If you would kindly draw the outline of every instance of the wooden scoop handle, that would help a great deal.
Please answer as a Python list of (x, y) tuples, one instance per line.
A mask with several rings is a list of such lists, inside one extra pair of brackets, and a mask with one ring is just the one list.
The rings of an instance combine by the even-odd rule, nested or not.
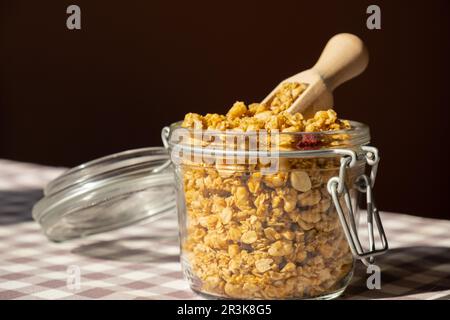
[(346, 33), (336, 35), (329, 40), (317, 62), (312, 69), (319, 73), (330, 92), (343, 83), (361, 74), (366, 68), (368, 64), (369, 58), (368, 52), (364, 44), (361, 39), (354, 35)]

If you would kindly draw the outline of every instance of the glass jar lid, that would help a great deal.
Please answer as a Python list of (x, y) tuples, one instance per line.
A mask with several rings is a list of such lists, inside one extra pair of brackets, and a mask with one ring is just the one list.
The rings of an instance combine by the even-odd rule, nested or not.
[(69, 170), (48, 184), (44, 190), (44, 198), (34, 205), (32, 216), (40, 224), (45, 234), (50, 240), (58, 242), (116, 229), (143, 221), (152, 218), (157, 218), (176, 209), (175, 198), (174, 177), (167, 150), (162, 147), (153, 147), (126, 151), (111, 155), (85, 163)]

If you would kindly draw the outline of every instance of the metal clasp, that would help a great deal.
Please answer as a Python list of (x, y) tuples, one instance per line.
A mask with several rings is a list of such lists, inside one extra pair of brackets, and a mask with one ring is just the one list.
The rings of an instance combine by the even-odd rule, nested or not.
[[(349, 191), (345, 183), (345, 173), (347, 168), (351, 168), (356, 162), (353, 156), (346, 155), (341, 158), (341, 164), (339, 176), (333, 177), (328, 181), (327, 188), (331, 196), (346, 237), (353, 255), (360, 260), (367, 266), (374, 263), (374, 257), (388, 251), (388, 242), (382, 224), (380, 216), (375, 204), (373, 192), (373, 188), (376, 177), (378, 165), (380, 159), (378, 151), (375, 147), (365, 146), (361, 148), (365, 152), (364, 156), (367, 164), (371, 167), (370, 176), (364, 174), (358, 177), (356, 181), (357, 188), (359, 192), (366, 194), (367, 212), (367, 226), (369, 242), (369, 248), (366, 252), (362, 246), (359, 238), (354, 211), (352, 207), (351, 199)], [(381, 244), (381, 248), (377, 249), (375, 244), (374, 221), (376, 225)], [(346, 216), (338, 198), (343, 193), (345, 205), (348, 210), (348, 216)]]
[[(168, 152), (169, 149), (169, 145), (167, 140), (169, 136), (170, 132), (170, 128), (168, 127), (164, 127), (161, 132), (161, 136), (164, 147)], [(171, 164), (170, 156), (169, 154), (169, 159), (164, 163), (160, 166), (152, 170), (152, 173), (157, 173), (162, 171), (168, 168)]]

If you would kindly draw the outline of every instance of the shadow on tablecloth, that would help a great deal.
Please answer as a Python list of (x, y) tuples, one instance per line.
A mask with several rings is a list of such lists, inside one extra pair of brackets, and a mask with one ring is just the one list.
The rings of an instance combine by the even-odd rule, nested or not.
[(376, 263), (381, 269), (381, 290), (368, 290), (366, 284), (366, 270), (362, 263), (359, 263), (355, 274), (357, 275), (345, 292), (343, 299), (360, 298), (372, 298), (376, 299), (391, 298), (410, 297), (415, 295), (419, 298), (426, 298), (424, 295), (439, 291), (450, 290), (450, 247), (416, 246), (411, 247), (396, 248), (389, 251), (385, 254), (376, 258)]
[(102, 241), (80, 246), (72, 250), (72, 253), (92, 258), (106, 260), (112, 260), (137, 263), (156, 263), (179, 262), (179, 254), (171, 254), (163, 249), (169, 247), (169, 248), (178, 247), (178, 237), (176, 236), (167, 235), (163, 237), (153, 236), (138, 236), (126, 237), (116, 240)]
[(33, 206), (37, 201), (43, 197), (42, 189), (28, 189), (30, 190), (10, 191), (4, 190), (0, 190), (0, 226), (5, 225), (9, 225), (32, 220), (31, 212)]
[[(367, 274), (362, 262), (358, 264), (354, 279), (345, 292), (342, 299), (364, 299), (403, 298), (414, 298), (414, 294), (419, 298), (426, 298), (436, 292), (450, 289), (450, 247), (415, 246), (392, 249), (384, 255), (377, 258), (376, 264), (381, 267), (381, 290), (368, 290), (366, 284)], [(165, 251), (164, 247), (178, 246), (177, 238), (170, 236), (163, 238), (155, 236), (135, 237), (127, 237), (117, 240), (103, 241), (81, 246), (73, 250), (72, 253), (98, 259), (123, 261), (137, 263), (146, 263), (151, 262), (156, 263), (179, 262), (179, 254), (170, 254)]]

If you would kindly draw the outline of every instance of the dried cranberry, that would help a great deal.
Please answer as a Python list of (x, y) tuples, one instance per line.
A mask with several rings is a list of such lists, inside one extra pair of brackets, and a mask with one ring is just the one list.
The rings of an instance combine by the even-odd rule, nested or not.
[(299, 138), (299, 140), (295, 146), (299, 149), (305, 150), (309, 150), (318, 149), (319, 148), (321, 144), (321, 140), (318, 138), (316, 134), (302, 134)]

